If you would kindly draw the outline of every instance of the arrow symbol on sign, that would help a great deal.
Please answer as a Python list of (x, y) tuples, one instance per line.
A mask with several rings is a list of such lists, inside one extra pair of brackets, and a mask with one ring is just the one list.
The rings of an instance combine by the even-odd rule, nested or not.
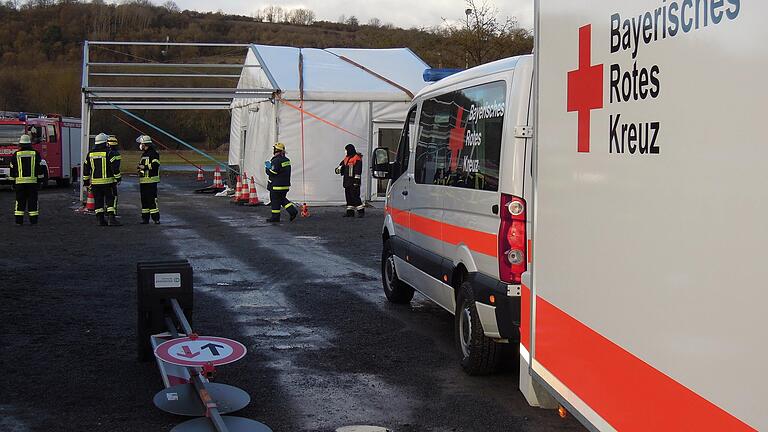
[(220, 345), (212, 343), (208, 343), (208, 344), (202, 346), (201, 349), (208, 349), (211, 353), (211, 354), (215, 356), (219, 356), (219, 352), (216, 348), (226, 348), (222, 345)]
[(181, 347), (184, 353), (178, 353), (178, 355), (187, 358), (193, 358), (199, 355), (200, 353), (201, 352), (192, 353), (191, 349), (188, 346), (184, 345)]

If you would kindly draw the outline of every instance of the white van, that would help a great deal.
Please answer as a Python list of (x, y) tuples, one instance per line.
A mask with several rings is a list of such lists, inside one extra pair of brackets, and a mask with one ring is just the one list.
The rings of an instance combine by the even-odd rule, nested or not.
[(521, 278), (528, 266), (526, 203), (531, 194), (532, 98), (533, 56), (522, 56), (500, 60), (452, 75), (424, 89), (414, 99), (393, 162), (385, 148), (374, 151), (374, 177), (390, 179), (386, 195), (386, 215), (383, 230), (382, 279), (386, 297), (394, 303), (409, 303), (415, 289), (455, 315), (455, 336), (462, 366), (470, 375), (493, 372), (501, 355), (501, 344), (519, 342)]

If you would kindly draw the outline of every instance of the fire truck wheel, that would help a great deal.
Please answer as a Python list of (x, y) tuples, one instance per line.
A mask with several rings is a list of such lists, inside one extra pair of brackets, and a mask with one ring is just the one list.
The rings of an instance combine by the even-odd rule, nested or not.
[(397, 276), (394, 260), (394, 257), (390, 242), (387, 238), (384, 243), (383, 247), (381, 265), (382, 281), (385, 294), (388, 300), (393, 303), (400, 304), (409, 304), (414, 295), (414, 289), (403, 282)]
[(470, 375), (481, 375), (493, 373), (497, 370), (503, 352), (502, 347), (484, 334), (475, 303), (472, 287), (470, 282), (466, 281), (461, 284), (457, 302), (457, 307), (455, 315), (455, 337), (461, 365), (465, 372)]

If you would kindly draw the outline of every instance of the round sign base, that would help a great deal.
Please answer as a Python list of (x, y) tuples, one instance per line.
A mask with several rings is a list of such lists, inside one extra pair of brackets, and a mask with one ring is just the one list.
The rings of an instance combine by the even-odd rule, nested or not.
[[(260, 422), (239, 417), (225, 416), (222, 418), (227, 428), (231, 432), (273, 432), (272, 429)], [(174, 427), (170, 432), (217, 432), (210, 419), (204, 417), (187, 421)]]
[[(181, 384), (162, 390), (155, 395), (153, 399), (155, 406), (162, 410), (172, 414), (187, 416), (200, 417), (204, 416), (206, 411), (196, 392), (195, 387), (191, 384)], [(217, 404), (218, 409), (221, 414), (231, 413), (239, 410), (250, 404), (250, 397), (246, 392), (236, 387), (224, 384), (216, 383), (206, 383), (205, 386), (209, 391), (212, 398)]]

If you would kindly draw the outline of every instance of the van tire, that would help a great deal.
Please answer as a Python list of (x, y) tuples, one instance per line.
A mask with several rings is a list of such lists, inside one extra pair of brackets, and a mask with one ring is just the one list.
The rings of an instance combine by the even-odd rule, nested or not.
[(414, 295), (414, 289), (406, 284), (398, 278), (394, 264), (394, 256), (389, 239), (384, 241), (382, 253), (381, 266), (381, 271), (383, 287), (386, 298), (392, 303), (401, 304), (409, 304)]
[(464, 281), (460, 287), (456, 308), (455, 319), (455, 338), (462, 368), (468, 375), (484, 375), (496, 372), (503, 354), (502, 346), (485, 336), (475, 303), (472, 286), (469, 281)]

